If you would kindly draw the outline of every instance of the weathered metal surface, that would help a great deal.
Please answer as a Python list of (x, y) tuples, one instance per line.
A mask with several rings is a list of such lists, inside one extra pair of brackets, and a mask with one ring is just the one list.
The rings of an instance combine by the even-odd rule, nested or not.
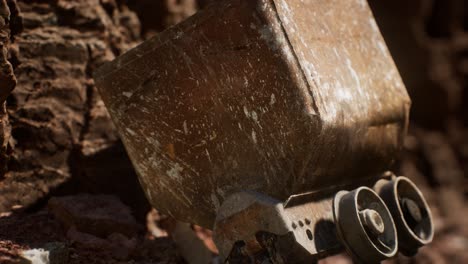
[(216, 222), (214, 232), (214, 238), (222, 259), (232, 263), (255, 263), (250, 260), (258, 256), (269, 259), (273, 263), (312, 263), (325, 256), (337, 253), (343, 249), (336, 234), (333, 213), (333, 196), (328, 193), (307, 193), (291, 197), (285, 202), (254, 192), (242, 192), (233, 195), (227, 199), (220, 209)]
[(252, 190), (282, 200), (293, 194), (351, 182), (371, 176), (386, 169), (393, 161), (401, 146), (407, 123), (410, 100), (366, 2), (362, 0), (341, 1), (337, 0), (294, 1), (284, 0), (224, 0), (212, 5), (183, 23), (168, 30), (149, 40), (100, 69), (95, 76), (96, 83), (132, 160), (149, 199), (156, 208), (181, 220), (212, 228), (218, 208), (229, 195), (244, 190)]

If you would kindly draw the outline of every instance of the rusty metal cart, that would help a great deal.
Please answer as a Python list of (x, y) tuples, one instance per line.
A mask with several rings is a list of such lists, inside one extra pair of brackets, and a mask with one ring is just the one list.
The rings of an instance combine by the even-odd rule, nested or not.
[(165, 31), (102, 67), (95, 75), (96, 84), (125, 145), (149, 200), (159, 210), (180, 220), (213, 229), (223, 262), (238, 263), (306, 263), (346, 249), (359, 262), (373, 263), (394, 256), (398, 250), (409, 255), (432, 240), (433, 228), (430, 211), (420, 191), (409, 179), (387, 172), (398, 156), (407, 129), (410, 100), (371, 12), (365, 0), (222, 0), (213, 4), (182, 23)]

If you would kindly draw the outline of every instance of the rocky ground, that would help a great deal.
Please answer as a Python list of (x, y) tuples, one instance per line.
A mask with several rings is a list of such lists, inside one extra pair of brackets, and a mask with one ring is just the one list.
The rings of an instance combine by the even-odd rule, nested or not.
[[(0, 0), (0, 102), (4, 102), (0, 109), (0, 263), (23, 263), (19, 254), (40, 256), (48, 252), (53, 263), (184, 263), (184, 259), (201, 258), (211, 260), (215, 251), (208, 230), (178, 223), (153, 211), (142, 193), (132, 167), (93, 84), (92, 73), (102, 63), (112, 59), (149, 37), (193, 14), (210, 1), (178, 0)], [(431, 245), (422, 249), (414, 258), (397, 257), (392, 263), (468, 263), (468, 215), (466, 203), (468, 188), (466, 176), (468, 165), (468, 7), (463, 0), (400, 0), (388, 1), (370, 0), (371, 5), (413, 101), (410, 131), (405, 143), (405, 150), (394, 170), (411, 178), (422, 188), (432, 209), (436, 226), (436, 237)], [(323, 263), (350, 263), (345, 255), (326, 259)]]

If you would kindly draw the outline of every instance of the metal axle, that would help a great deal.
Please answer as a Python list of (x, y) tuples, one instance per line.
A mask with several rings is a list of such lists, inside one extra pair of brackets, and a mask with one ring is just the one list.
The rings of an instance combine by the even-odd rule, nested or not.
[[(434, 232), (430, 211), (418, 188), (408, 189), (409, 185), (416, 187), (406, 177), (393, 177), (380, 179), (376, 185), (372, 181), (362, 182), (363, 186), (350, 185), (340, 191), (328, 190), (291, 196), (287, 201), (283, 202), (255, 192), (243, 192), (233, 195), (221, 207), (216, 222), (214, 235), (223, 260), (228, 263), (262, 263), (266, 259), (271, 263), (309, 263), (345, 250), (359, 263), (375, 263), (394, 256), (399, 250), (404, 254), (411, 255), (420, 247), (430, 242)], [(412, 233), (419, 242), (412, 244), (399, 238), (400, 234)], [(394, 211), (395, 200), (401, 211)], [(389, 189), (397, 191), (392, 196), (387, 193)], [(401, 190), (401, 181), (408, 185), (403, 186), (405, 192)]]

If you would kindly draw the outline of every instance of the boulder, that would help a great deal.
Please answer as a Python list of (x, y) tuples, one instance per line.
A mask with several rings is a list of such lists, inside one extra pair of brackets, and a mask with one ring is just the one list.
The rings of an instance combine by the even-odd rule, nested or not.
[(69, 227), (75, 226), (77, 230), (97, 236), (105, 238), (113, 233), (120, 233), (130, 238), (136, 235), (139, 227), (131, 212), (130, 208), (123, 204), (117, 197), (109, 195), (97, 195), (81, 194), (76, 196), (56, 197), (50, 199), (48, 205), (50, 212), (66, 226)]

